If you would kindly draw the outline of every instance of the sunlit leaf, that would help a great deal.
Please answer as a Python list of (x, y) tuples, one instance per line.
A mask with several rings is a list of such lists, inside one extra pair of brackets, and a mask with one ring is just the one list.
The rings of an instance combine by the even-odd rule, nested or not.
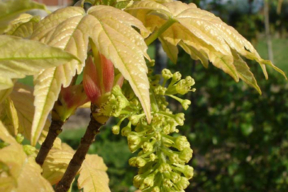
[(0, 156), (0, 162), (5, 169), (1, 170), (0, 179), (0, 191), (4, 191), (27, 192), (37, 192), (42, 191), (49, 192), (53, 192), (53, 189), (49, 182), (44, 179), (41, 175), (41, 169), (39, 165), (35, 162), (34, 157), (28, 157), (25, 153), (23, 149), (22, 145), (18, 144), (16, 140), (10, 135), (2, 123), (0, 121), (0, 139), (9, 144), (0, 150), (1, 155)]
[(81, 189), (83, 188), (84, 192), (100, 192), (98, 191), (105, 192), (110, 192), (109, 185), (108, 186), (109, 180), (107, 173), (106, 174), (107, 169), (106, 165), (104, 163), (102, 158), (97, 155), (87, 155), (84, 162), (83, 163), (80, 171), (80, 175), (78, 179), (78, 188)]
[[(200, 9), (193, 4), (187, 4), (177, 1), (161, 4), (155, 1), (137, 1), (131, 6), (125, 9), (128, 12), (136, 17), (144, 23), (147, 28), (151, 32), (158, 30), (166, 21), (171, 20), (176, 21), (161, 35), (161, 39), (168, 42), (174, 46), (180, 45), (192, 58), (200, 60), (206, 68), (208, 65), (208, 60), (214, 65), (230, 75), (237, 81), (240, 78), (250, 85), (259, 90), (256, 85), (255, 78), (249, 80), (240, 73), (245, 69), (247, 73), (246, 67), (240, 67), (239, 64), (239, 58), (233, 56), (235, 55), (231, 53), (235, 51), (238, 55), (252, 60), (256, 60), (260, 65), (266, 78), (268, 78), (265, 65), (268, 65), (280, 73), (286, 78), (284, 72), (268, 61), (262, 59), (252, 45), (233, 28), (224, 23), (222, 20), (211, 13)], [(166, 49), (168, 56), (170, 51)]]
[(73, 156), (74, 152), (73, 150), (68, 148), (66, 144), (64, 144), (64, 148), (62, 145), (61, 149), (52, 148), (49, 152), (48, 156), (46, 158), (42, 167), (43, 169), (43, 177), (45, 178), (53, 185), (59, 182), (63, 175), (69, 163)]
[(28, 11), (32, 9), (45, 9), (45, 6), (34, 1), (30, 0), (4, 0), (0, 1), (0, 34), (4, 32), (4, 30), (8, 28), (9, 26), (10, 21), (11, 21), (16, 18), (22, 13)]
[(10, 35), (26, 38), (31, 36), (34, 30), (35, 25), (40, 21), (40, 16), (34, 16), (24, 13), (26, 14), (21, 14), (18, 18), (14, 20), (10, 23), (10, 26), (9, 30), (7, 30), (6, 29), (5, 34)]
[[(26, 75), (31, 75), (36, 73), (43, 69), (49, 68), (60, 65), (68, 61), (77, 59), (76, 57), (58, 48), (53, 48), (36, 41), (25, 40), (17, 37), (10, 36), (4, 35), (0, 35), (0, 77), (1, 75), (0, 84), (0, 90), (7, 89), (12, 83), (11, 78), (22, 78)], [(8, 84), (5, 84), (6, 80)], [(3, 81), (4, 85), (1, 85)]]
[(17, 112), (14, 105), (13, 101), (9, 98), (7, 98), (4, 102), (0, 104), (0, 119), (3, 123), (11, 135), (16, 136), (18, 132), (19, 124), (19, 122)]
[[(31, 140), (31, 131), (33, 119), (35, 108), (33, 104), (34, 101), (33, 90), (31, 87), (24, 85), (20, 83), (16, 83), (10, 95), (10, 97), (14, 104), (18, 115), (17, 114), (19, 121), (19, 133), (23, 134), (28, 140)], [(44, 126), (46, 130), (48, 129), (49, 125), (50, 124), (48, 120), (46, 120)]]
[(146, 53), (147, 47), (142, 37), (132, 26), (140, 29), (142, 35), (149, 35), (141, 22), (127, 13), (112, 7), (104, 6), (96, 6), (89, 9), (87, 15), (81, 7), (71, 7), (60, 9), (39, 22), (32, 36), (32, 39), (38, 40), (51, 46), (58, 47), (77, 56), (83, 64), (79, 65), (75, 62), (67, 62), (65, 65), (45, 70), (38, 74), (35, 80), (35, 103), (36, 108), (32, 131), (33, 135), (33, 139), (32, 143), (35, 144), (43, 127), (43, 122), (47, 117), (57, 99), (61, 86), (67, 87), (70, 83), (77, 70), (78, 74), (81, 72), (87, 56), (89, 37), (96, 46), (99, 52), (112, 61), (114, 65), (130, 83), (141, 102), (148, 118), (150, 113), (149, 88), (148, 79), (146, 75), (147, 71), (145, 63), (144, 57), (148, 57)]

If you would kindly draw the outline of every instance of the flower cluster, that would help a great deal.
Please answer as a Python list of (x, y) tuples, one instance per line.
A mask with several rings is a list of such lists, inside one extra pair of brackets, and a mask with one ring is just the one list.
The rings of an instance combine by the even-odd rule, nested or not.
[[(193, 152), (186, 137), (177, 135), (176, 136), (170, 135), (179, 132), (177, 126), (184, 124), (184, 113), (173, 114), (168, 107), (167, 96), (175, 99), (180, 102), (186, 111), (191, 102), (175, 96), (176, 93), (182, 95), (195, 90), (191, 88), (195, 82), (190, 76), (181, 80), (181, 74), (177, 72), (173, 74), (168, 70), (164, 69), (161, 76), (149, 74), (150, 83), (151, 103), (152, 110), (151, 114), (153, 118), (150, 124), (147, 123), (145, 115), (137, 98), (130, 89), (123, 86), (122, 90), (124, 94), (123, 96), (119, 87), (113, 88), (112, 93), (107, 100), (106, 104), (103, 105), (103, 111), (110, 111), (113, 113), (105, 115), (113, 115), (120, 118), (120, 122), (111, 129), (115, 135), (120, 133), (127, 138), (129, 148), (131, 152), (138, 152), (137, 157), (132, 157), (129, 161), (129, 165), (139, 168), (139, 172), (134, 178), (134, 186), (145, 192), (171, 192), (182, 191), (189, 186), (189, 181), (193, 176), (193, 168), (187, 164), (192, 157)], [(127, 125), (121, 128), (121, 125), (125, 119), (129, 119)], [(112, 110), (104, 110), (111, 107), (115, 108)], [(163, 78), (163, 82), (160, 86), (161, 78)], [(123, 104), (120, 107), (121, 100)]]

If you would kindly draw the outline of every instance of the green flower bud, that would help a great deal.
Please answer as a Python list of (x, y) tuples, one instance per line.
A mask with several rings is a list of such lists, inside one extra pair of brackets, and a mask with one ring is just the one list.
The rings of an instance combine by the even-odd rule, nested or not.
[[(180, 80), (182, 76), (181, 73), (177, 72), (176, 71), (173, 75), (172, 80), (174, 82), (176, 82)], [(174, 84), (174, 83), (173, 82), (173, 84)]]
[(127, 138), (128, 142), (128, 145), (132, 144), (137, 145), (141, 142), (141, 140), (140, 135), (136, 134), (135, 133), (135, 132), (131, 133), (130, 133)]
[(160, 173), (169, 172), (173, 171), (172, 170), (171, 166), (167, 163), (163, 163), (158, 167), (160, 168), (158, 168)]
[(23, 145), (24, 152), (28, 155), (28, 156), (33, 155), (35, 154), (36, 156), (36, 148), (30, 145)]
[(191, 148), (187, 147), (188, 148), (184, 148), (181, 152), (180, 151), (179, 158), (187, 163), (191, 160), (193, 151)]
[(132, 124), (132, 125), (136, 126), (139, 122), (142, 117), (146, 115), (145, 114), (141, 114), (139, 115), (134, 115), (130, 117), (130, 121)]
[(163, 186), (169, 188), (173, 187), (173, 184), (170, 180), (170, 179), (165, 178), (163, 181)]
[(176, 186), (181, 190), (182, 190), (186, 189), (189, 185), (190, 184), (187, 178), (185, 177), (181, 177), (180, 181), (176, 183)]
[(182, 160), (180, 159), (178, 154), (174, 153), (169, 155), (169, 160), (172, 162), (170, 163), (175, 163), (178, 164), (176, 163), (181, 163)]
[(112, 128), (112, 130), (113, 134), (118, 135), (120, 131), (120, 126), (118, 125), (114, 125)]
[(131, 131), (131, 124), (129, 121), (129, 124), (123, 128), (122, 127), (121, 134), (123, 136), (127, 136)]
[(184, 169), (183, 173), (187, 179), (191, 179), (192, 178), (194, 174), (194, 170), (193, 167), (192, 167), (188, 165), (187, 165), (183, 167), (185, 168)]
[(144, 167), (146, 164), (147, 163), (146, 160), (140, 157), (133, 157), (129, 159), (129, 165), (132, 165), (130, 166), (141, 168), (139, 167)]
[(154, 91), (156, 95), (165, 95), (167, 88), (163, 87), (159, 85), (158, 86), (154, 88)]
[(183, 95), (190, 91), (190, 88), (191, 87), (187, 86), (186, 81), (182, 79), (183, 80), (181, 80), (177, 83), (175, 88), (177, 93)]
[(156, 187), (152, 187), (154, 188), (150, 191), (153, 192), (160, 192), (160, 188), (157, 186)]
[(181, 177), (181, 175), (175, 172), (171, 172), (170, 175), (170, 179), (174, 182), (172, 183), (176, 183), (180, 181)]
[[(154, 180), (155, 174), (150, 174), (149, 176), (145, 178), (142, 184), (143, 185), (144, 183), (146, 189), (147, 186), (148, 187), (152, 187), (154, 184)], [(143, 187), (142, 189), (144, 189)]]
[(176, 148), (180, 151), (182, 151), (186, 148), (190, 148), (190, 144), (185, 136), (178, 136), (175, 141), (175, 148)]
[(144, 142), (142, 146), (141, 146), (143, 150), (144, 153), (151, 152), (153, 151), (153, 144), (152, 144), (148, 142)]
[(133, 185), (137, 188), (139, 188), (143, 182), (144, 178), (140, 175), (136, 175), (135, 177), (134, 175), (133, 181)]
[(18, 143), (21, 144), (24, 139), (24, 136), (22, 134), (18, 133), (16, 136), (16, 138), (15, 138)]
[(172, 73), (171, 72), (169, 69), (163, 69), (162, 72), (162, 77), (167, 80), (173, 77)]
[(195, 82), (194, 80), (191, 76), (187, 76), (185, 79), (187, 85), (191, 87), (192, 86), (196, 83)]
[(181, 103), (182, 106), (184, 110), (187, 110), (189, 107), (191, 103), (191, 101), (186, 99), (185, 101), (184, 99)]
[(157, 157), (156, 156), (153, 152), (152, 155), (151, 153), (149, 157), (150, 161), (155, 161)]
[(184, 124), (185, 118), (184, 113), (179, 113), (175, 115), (175, 121), (181, 126), (185, 125)]

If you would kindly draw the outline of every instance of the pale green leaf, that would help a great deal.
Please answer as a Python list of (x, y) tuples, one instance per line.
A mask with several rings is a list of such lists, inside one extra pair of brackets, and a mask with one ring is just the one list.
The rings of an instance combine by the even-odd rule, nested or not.
[(177, 63), (178, 55), (178, 50), (177, 46), (172, 45), (172, 44), (167, 41), (166, 41), (161, 38), (159, 38), (160, 41), (162, 45), (163, 49), (167, 54), (168, 58), (170, 58), (173, 63), (175, 64)]
[[(58, 48), (53, 48), (36, 41), (26, 40), (17, 37), (4, 35), (0, 35), (0, 77), (1, 75), (0, 84), (0, 90), (7, 89), (7, 87), (11, 86), (11, 79), (18, 78), (22, 78), (26, 75), (31, 75), (36, 73), (43, 69), (49, 68), (60, 65), (68, 61), (75, 60), (76, 62), (76, 57)], [(6, 80), (7, 84), (5, 84)], [(3, 86), (2, 81), (4, 84)]]
[(0, 119), (3, 123), (9, 132), (12, 136), (16, 136), (18, 132), (19, 124), (19, 122), (17, 112), (14, 105), (13, 101), (9, 98), (6, 98), (3, 103), (0, 104)]
[[(31, 87), (24, 85), (20, 83), (16, 83), (10, 95), (10, 97), (13, 102), (16, 109), (19, 122), (19, 128), (18, 132), (25, 136), (25, 138), (31, 141), (31, 131), (33, 119), (35, 108), (33, 104), (34, 102), (33, 90)], [(47, 130), (50, 124), (48, 120), (46, 120), (44, 125), (44, 129)], [(45, 135), (45, 132), (41, 133)]]
[(34, 16), (24, 13), (26, 14), (21, 14), (18, 18), (14, 20), (10, 23), (10, 27), (8, 31), (7, 29), (5, 32), (6, 35), (11, 35), (20, 37), (25, 38), (27, 38), (31, 36), (34, 30), (35, 26), (40, 20), (40, 16)]
[(248, 81), (242, 74), (237, 74), (243, 72), (246, 67), (239, 68), (239, 57), (234, 58), (232, 51), (234, 51), (238, 54), (249, 59), (256, 60), (260, 65), (266, 78), (267, 76), (265, 65), (269, 65), (274, 69), (280, 73), (286, 78), (284, 72), (268, 61), (262, 59), (252, 45), (233, 28), (224, 23), (221, 19), (217, 17), (213, 14), (197, 8), (194, 4), (187, 4), (177, 1), (160, 4), (155, 1), (139, 1), (141, 2), (136, 2), (125, 10), (136, 17), (143, 22), (150, 31), (155, 31), (168, 20), (177, 21), (169, 27), (161, 36), (163, 40), (168, 42), (175, 46), (179, 45), (194, 59), (199, 59), (206, 68), (208, 65), (208, 59), (216, 66), (233, 77), (237, 82), (240, 76), (246, 83), (248, 82), (252, 83), (255, 88), (259, 91), (253, 79), (253, 84), (251, 79)]
[(89, 9), (87, 15), (81, 7), (70, 7), (58, 10), (39, 22), (32, 36), (32, 39), (38, 40), (48, 45), (61, 48), (70, 53), (75, 54), (83, 64), (79, 65), (75, 62), (67, 62), (65, 65), (45, 70), (38, 74), (35, 80), (35, 103), (36, 108), (32, 130), (33, 138), (32, 144), (35, 144), (41, 132), (44, 122), (58, 97), (62, 84), (65, 88), (69, 85), (76, 72), (81, 73), (87, 54), (89, 37), (95, 44), (100, 53), (113, 62), (116, 67), (130, 83), (140, 100), (147, 115), (147, 118), (150, 119), (149, 85), (147, 75), (147, 69), (145, 63), (144, 57), (148, 57), (146, 52), (147, 47), (141, 35), (134, 30), (131, 26), (138, 28), (143, 36), (147, 36), (148, 32), (140, 21), (128, 14), (120, 10), (106, 6), (96, 6)]
[(110, 192), (109, 185), (109, 179), (107, 173), (106, 174), (107, 169), (106, 165), (104, 163), (102, 158), (97, 155), (87, 155), (84, 162), (83, 163), (80, 171), (80, 175), (78, 179), (78, 188), (82, 190), (82, 187), (84, 192)]
[(244, 82), (253, 87), (261, 94), (261, 90), (257, 83), (257, 81), (254, 76), (252, 72), (250, 70), (247, 64), (237, 53), (233, 53), (234, 55), (234, 64), (238, 73), (239, 76)]
[(34, 157), (28, 157), (25, 153), (22, 146), (10, 135), (2, 123), (0, 121), (0, 139), (9, 144), (5, 147), (0, 150), (0, 163), (8, 169), (4, 170), (1, 170), (0, 179), (0, 191), (4, 191), (27, 192), (37, 192), (42, 191), (49, 192), (53, 192), (53, 189), (49, 182), (44, 179), (41, 175), (41, 169), (39, 165), (35, 162)]
[(69, 163), (73, 156), (74, 152), (73, 150), (68, 148), (66, 144), (63, 145), (61, 149), (52, 148), (49, 152), (48, 156), (46, 158), (42, 167), (43, 168), (43, 172), (42, 174), (44, 178), (45, 178), (53, 185), (59, 182), (66, 170)]
[(0, 2), (0, 34), (4, 32), (9, 26), (10, 21), (11, 21), (16, 18), (22, 13), (33, 9), (46, 9), (44, 5), (31, 0), (3, 0), (1, 1)]

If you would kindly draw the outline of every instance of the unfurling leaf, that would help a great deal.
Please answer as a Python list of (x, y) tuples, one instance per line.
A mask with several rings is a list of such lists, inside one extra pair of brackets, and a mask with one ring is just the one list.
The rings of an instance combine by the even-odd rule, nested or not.
[[(214, 65), (230, 75), (237, 81), (241, 78), (248, 84), (251, 85), (260, 92), (260, 90), (252, 73), (248, 71), (247, 67), (245, 62), (239, 62), (241, 58), (240, 56), (257, 61), (260, 65), (266, 78), (268, 77), (265, 66), (268, 65), (280, 73), (286, 78), (285, 73), (271, 63), (262, 59), (252, 45), (233, 28), (224, 23), (222, 20), (211, 13), (200, 9), (193, 4), (185, 4), (178, 1), (170, 2), (161, 4), (154, 1), (137, 1), (125, 10), (142, 21), (150, 32), (154, 32), (167, 21), (171, 20), (175, 21), (160, 37), (162, 42), (167, 42), (169, 43), (177, 49), (177, 44), (181, 47), (194, 59), (199, 59), (206, 68), (208, 65), (208, 59)], [(165, 49), (169, 57), (171, 56), (169, 49)], [(163, 45), (163, 48), (167, 47), (165, 43)], [(243, 71), (246, 71), (244, 77), (243, 75)], [(240, 63), (246, 66), (239, 66)]]
[(9, 30), (9, 22), (16, 18), (22, 13), (33, 9), (46, 9), (44, 5), (31, 0), (7, 0), (3, 1), (4, 0), (0, 1), (0, 34), (4, 32), (7, 27)]
[(100, 192), (98, 191), (105, 192), (110, 192), (109, 185), (108, 186), (109, 180), (107, 173), (106, 174), (107, 169), (106, 165), (104, 163), (102, 158), (97, 155), (87, 155), (84, 162), (83, 163), (80, 171), (80, 175), (78, 179), (78, 188), (81, 189), (83, 188), (84, 192)]
[(89, 38), (93, 41), (99, 52), (112, 62), (114, 65), (130, 83), (133, 89), (140, 100), (147, 115), (148, 121), (150, 118), (150, 110), (149, 85), (147, 75), (147, 70), (144, 57), (148, 57), (146, 53), (147, 47), (142, 37), (133, 27), (140, 29), (142, 35), (147, 36), (148, 34), (146, 29), (140, 21), (128, 14), (120, 10), (107, 6), (93, 6), (85, 13), (84, 9), (79, 7), (69, 7), (58, 10), (39, 22), (31, 38), (52, 46), (61, 48), (70, 53), (78, 57), (81, 61), (80, 65), (76, 62), (67, 62), (65, 65), (45, 70), (38, 74), (35, 80), (35, 103), (36, 108), (32, 131), (33, 137), (32, 145), (36, 143), (43, 126), (44, 122), (56, 101), (62, 85), (67, 88), (76, 72), (81, 73), (83, 67), (87, 56)]
[(0, 172), (1, 172), (0, 177), (0, 191), (31, 192), (37, 192), (42, 191), (49, 192), (53, 192), (53, 189), (49, 182), (44, 179), (41, 175), (41, 169), (39, 165), (35, 162), (34, 157), (28, 157), (25, 153), (22, 146), (10, 135), (0, 120), (0, 139), (8, 144), (7, 146), (0, 149), (0, 165), (1, 163)]

